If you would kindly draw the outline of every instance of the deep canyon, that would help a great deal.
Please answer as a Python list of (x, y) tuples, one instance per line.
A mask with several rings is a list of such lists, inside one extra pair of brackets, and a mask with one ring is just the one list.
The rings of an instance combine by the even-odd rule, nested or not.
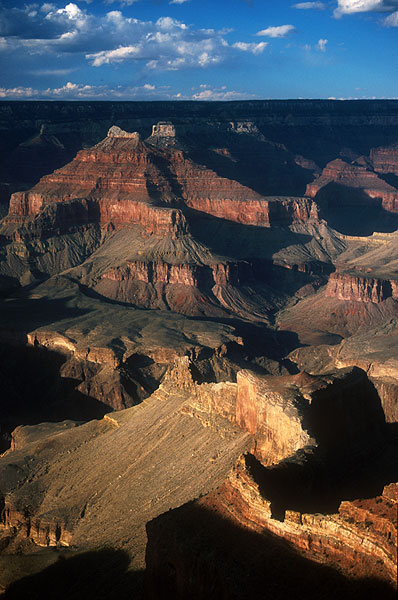
[(259, 598), (395, 598), (397, 573), (398, 426), (398, 101), (300, 101), (184, 102), (0, 102), (0, 351), (1, 355), (0, 464), (0, 589), (5, 599), (50, 597), (56, 587), (58, 598), (237, 600)]

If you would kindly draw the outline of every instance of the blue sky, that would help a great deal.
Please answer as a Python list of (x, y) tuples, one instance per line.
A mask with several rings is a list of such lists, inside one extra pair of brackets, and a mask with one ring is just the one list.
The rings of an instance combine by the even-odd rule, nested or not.
[(0, 1), (0, 99), (26, 99), (203, 100), (223, 100), (279, 98), (398, 98), (398, 0), (331, 0), (311, 2), (298, 2), (283, 0), (92, 0), (22, 2)]

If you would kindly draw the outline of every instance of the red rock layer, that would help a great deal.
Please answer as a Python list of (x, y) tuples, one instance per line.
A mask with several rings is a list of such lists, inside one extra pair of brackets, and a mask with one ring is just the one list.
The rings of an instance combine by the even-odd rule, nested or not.
[(225, 484), (202, 498), (158, 517), (147, 524), (148, 543), (146, 553), (146, 599), (161, 600), (166, 595), (177, 600), (188, 598), (203, 600), (209, 598), (209, 589), (212, 598), (246, 600), (264, 597), (272, 591), (272, 597), (281, 600), (292, 597), (311, 600), (341, 598), (347, 600), (354, 597), (391, 599), (395, 598), (396, 570), (396, 501), (391, 500), (391, 488), (397, 489), (396, 483), (385, 488), (381, 496), (368, 502), (364, 512), (361, 501), (343, 502), (337, 514), (307, 514), (288, 510), (283, 521), (272, 518), (270, 502), (260, 494), (257, 486), (247, 471), (239, 466)]
[(337, 298), (341, 300), (347, 300), (351, 301), (379, 303), (391, 297), (398, 300), (397, 280), (392, 281), (374, 278), (370, 278), (344, 273), (335, 272), (330, 275), (324, 296)]
[(259, 494), (257, 486), (241, 461), (222, 489), (220, 495), (211, 494), (204, 501), (209, 503), (215, 500), (222, 513), (229, 514), (240, 523), (258, 531), (267, 530), (291, 544), (301, 553), (323, 563), (335, 566), (350, 575), (360, 577), (372, 575), (396, 585), (397, 553), (397, 496), (398, 484), (394, 483), (384, 487), (382, 494), (374, 498), (341, 502), (337, 512), (331, 514), (303, 513), (287, 509), (283, 521), (272, 518), (272, 509), (270, 500)]
[(197, 210), (210, 214), (217, 217), (226, 219), (247, 225), (264, 226), (269, 226), (273, 224), (286, 223), (293, 221), (306, 221), (311, 218), (318, 219), (317, 207), (313, 202), (306, 198), (290, 198), (284, 197), (268, 199), (234, 199), (230, 198), (218, 199), (211, 194), (207, 197), (200, 197), (193, 194), (187, 194), (187, 205)]
[(238, 285), (246, 282), (251, 275), (251, 268), (249, 264), (245, 262), (239, 263), (220, 263), (208, 266), (204, 265), (182, 264), (178, 264), (174, 265), (163, 262), (144, 262), (136, 261), (134, 262), (128, 262), (125, 266), (112, 269), (103, 275), (101, 279), (108, 279), (114, 281), (136, 280), (148, 283), (156, 284), (160, 283), (165, 284), (179, 284), (196, 287), (199, 285), (208, 284), (211, 288), (214, 284), (221, 285), (228, 285), (226, 284)]
[[(82, 199), (89, 201), (91, 205), (90, 217), (93, 221), (120, 227), (134, 223), (140, 224), (150, 233), (164, 233), (174, 229), (172, 224), (182, 220), (181, 214), (176, 211), (165, 210), (172, 203), (184, 203), (193, 208), (216, 216), (251, 225), (264, 225), (295, 220), (307, 220), (312, 217), (317, 218), (316, 208), (312, 201), (304, 198), (282, 198), (264, 199), (261, 195), (231, 179), (220, 177), (213, 171), (197, 164), (186, 158), (183, 152), (172, 147), (161, 148), (142, 142), (138, 134), (128, 134), (117, 128), (111, 128), (106, 139), (90, 149), (80, 151), (71, 163), (49, 175), (43, 177), (31, 191), (14, 193), (11, 198), (8, 223), (22, 224), (27, 217), (36, 217), (48, 205)], [(164, 210), (159, 210), (159, 204), (164, 205)]]
[[(69, 227), (90, 223), (98, 223), (102, 225), (112, 225), (117, 228), (135, 224), (140, 225), (149, 234), (177, 236), (187, 231), (187, 225), (186, 220), (180, 209), (157, 207), (147, 203), (125, 199), (110, 202), (106, 199), (89, 199), (63, 200), (62, 198), (55, 200), (53, 204), (48, 204), (48, 199), (45, 194), (38, 194), (30, 192), (18, 192), (12, 196), (8, 215), (5, 220), (4, 224), (27, 225), (32, 230), (32, 234), (41, 235), (43, 228), (48, 229), (48, 233), (54, 232), (54, 225), (64, 230)], [(44, 222), (50, 208), (53, 212), (49, 220)], [(31, 216), (36, 217), (35, 225), (32, 224)]]
[(216, 289), (232, 286), (246, 285), (253, 279), (251, 266), (248, 262), (232, 263), (219, 263), (211, 265), (197, 264), (171, 264), (161, 261), (134, 261), (105, 272), (95, 286), (95, 290), (101, 295), (116, 300), (147, 308), (161, 309), (168, 308), (181, 314), (196, 316), (204, 315), (211, 316), (226, 316), (232, 308), (226, 303), (220, 302)]
[(321, 176), (311, 183), (307, 185), (306, 194), (312, 198), (315, 198), (320, 190), (329, 184), (333, 182), (349, 188), (354, 188), (362, 190), (366, 196), (372, 199), (380, 198), (384, 209), (390, 212), (398, 212), (398, 190), (377, 176), (377, 174), (361, 166), (349, 164), (340, 159), (336, 159), (328, 163), (322, 172)]

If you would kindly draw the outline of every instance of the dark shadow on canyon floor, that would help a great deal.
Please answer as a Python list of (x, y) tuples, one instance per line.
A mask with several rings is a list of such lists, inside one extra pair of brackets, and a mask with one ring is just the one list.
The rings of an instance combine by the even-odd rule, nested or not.
[(25, 346), (15, 346), (2, 343), (0, 347), (1, 412), (0, 417), (0, 453), (9, 448), (10, 432), (19, 425), (34, 425), (45, 421), (57, 422), (69, 419), (77, 421), (83, 421), (102, 418), (105, 414), (113, 409), (102, 402), (83, 393), (76, 389), (82, 380), (61, 376), (62, 365), (66, 362), (66, 358), (59, 353), (42, 348)]
[(274, 517), (283, 521), (287, 509), (303, 513), (318, 513), (329, 514), (336, 513), (342, 501), (376, 497), (381, 495), (385, 486), (398, 480), (398, 466), (396, 460), (398, 452), (398, 433), (396, 424), (387, 424), (385, 430), (385, 442), (380, 445), (371, 445), (354, 459), (348, 455), (345, 460), (325, 460), (325, 455), (316, 451), (306, 456), (304, 452), (294, 460), (287, 460), (274, 467), (265, 467), (251, 454), (245, 455), (246, 465), (254, 480), (258, 484), (261, 495), (271, 502), (271, 507)]
[[(168, 598), (175, 600), (264, 600), (286, 600), (290, 598), (297, 600), (387, 600), (395, 598), (395, 590), (382, 580), (366, 576), (366, 568), (358, 579), (348, 578), (334, 568), (317, 563), (302, 556), (287, 542), (265, 531), (260, 534), (238, 526), (231, 520), (223, 518), (208, 505), (204, 506), (194, 502), (162, 515), (147, 524), (148, 540), (147, 552), (146, 589), (146, 600), (162, 600)], [(218, 503), (214, 493), (211, 499)]]
[(396, 231), (398, 224), (398, 215), (387, 211), (382, 207), (380, 198), (370, 198), (363, 190), (331, 182), (322, 188), (317, 194), (315, 198), (321, 209), (321, 217), (325, 219), (329, 226), (343, 234), (353, 236), (369, 236), (376, 232), (389, 233)]
[(139, 571), (129, 571), (130, 558), (123, 550), (105, 549), (70, 556), (66, 558), (62, 555), (57, 562), (38, 573), (21, 579), (11, 584), (6, 591), (0, 597), (4, 600), (48, 600), (53, 597), (59, 600), (137, 600), (141, 599), (143, 572)]

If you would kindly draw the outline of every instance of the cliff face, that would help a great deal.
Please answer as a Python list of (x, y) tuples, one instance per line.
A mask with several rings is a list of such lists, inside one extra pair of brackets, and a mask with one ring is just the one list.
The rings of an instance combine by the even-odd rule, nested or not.
[(375, 171), (385, 174), (390, 173), (398, 174), (398, 149), (397, 145), (391, 145), (393, 146), (375, 148), (370, 150), (370, 160), (373, 167)]
[[(219, 161), (220, 174), (233, 179), (231, 164), (239, 181), (265, 195), (303, 195), (306, 183), (311, 182), (311, 171), (316, 172), (346, 148), (354, 156), (369, 155), (369, 149), (396, 142), (398, 127), (398, 109), (395, 101), (352, 102), (330, 101), (293, 101), (207, 102), (158, 102), (154, 103), (128, 102), (1, 102), (0, 127), (2, 141), (0, 145), (0, 182), (8, 185), (4, 189), (4, 203), (10, 192), (32, 186), (43, 176), (67, 163), (80, 150), (97, 144), (114, 124), (128, 131), (137, 131), (145, 138), (150, 135), (154, 122), (171, 123), (178, 137), (183, 135), (185, 147), (193, 149), (209, 149), (205, 163), (212, 169), (217, 165), (211, 158), (215, 148), (223, 149), (236, 162), (230, 164), (229, 160)], [(152, 138), (161, 148), (176, 145), (173, 136), (159, 136), (160, 128)], [(267, 150), (265, 146), (270, 143), (274, 144), (276, 152)], [(264, 164), (269, 166), (264, 173)], [(329, 135), (332, 127), (334, 135)]]
[(201, 197), (197, 197), (193, 194), (188, 196), (187, 204), (194, 209), (222, 218), (248, 225), (263, 226), (267, 226), (283, 224), (289, 224), (293, 221), (307, 221), (310, 219), (318, 219), (317, 205), (307, 198), (288, 198), (286, 197), (257, 200), (248, 199), (244, 201), (227, 198), (223, 200), (217, 200), (213, 194), (207, 198)]
[[(40, 180), (31, 190), (13, 194), (8, 215), (2, 222), (1, 233), (10, 243), (2, 268), (5, 276), (14, 273), (27, 280), (33, 280), (40, 273), (57, 272), (58, 263), (54, 246), (62, 242), (72, 255), (62, 258), (63, 268), (74, 267), (78, 261), (71, 236), (87, 236), (93, 229), (97, 234), (99, 246), (108, 240), (108, 260), (91, 261), (75, 274), (86, 285), (105, 297), (144, 308), (168, 309), (191, 316), (225, 317), (235, 312), (248, 319), (268, 320), (268, 314), (279, 301), (280, 292), (270, 295), (267, 286), (271, 262), (270, 258), (256, 257), (251, 261), (236, 259), (231, 251), (228, 231), (204, 244), (201, 239), (206, 232), (198, 231), (195, 238), (190, 232), (189, 220), (195, 222), (199, 213), (241, 225), (263, 228), (319, 223), (316, 203), (306, 197), (278, 197), (266, 198), (235, 180), (220, 176), (217, 172), (193, 161), (183, 149), (173, 125), (159, 123), (145, 143), (138, 133), (128, 133), (115, 126), (111, 127), (106, 138), (91, 149), (80, 151), (71, 163)], [(125, 248), (119, 244), (114, 233), (124, 229), (130, 232)], [(307, 275), (309, 280), (316, 277), (311, 267), (301, 262), (295, 267)], [(14, 254), (20, 256), (22, 244), (27, 266), (14, 260)], [(276, 144), (268, 144), (272, 152), (287, 152)], [(235, 135), (255, 135), (246, 126)], [(273, 256), (270, 247), (265, 254)], [(306, 248), (304, 260), (309, 259)], [(220, 246), (217, 253), (211, 248)]]
[[(315, 181), (307, 186), (306, 193), (310, 197), (315, 198), (321, 190), (330, 184), (334, 183), (347, 188), (351, 188), (362, 191), (365, 199), (361, 202), (366, 204), (366, 198), (374, 200), (380, 199), (382, 207), (387, 211), (394, 213), (398, 212), (398, 191), (395, 187), (378, 177), (376, 173), (370, 170), (365, 167), (347, 163), (340, 159), (336, 159), (326, 165), (321, 174)], [(331, 199), (338, 203), (338, 195), (330, 192)], [(354, 198), (354, 203), (361, 204), (360, 199), (355, 202)], [(345, 202), (350, 201), (345, 196)]]
[(347, 273), (339, 273), (337, 272), (330, 275), (324, 296), (337, 298), (343, 300), (362, 302), (370, 302), (378, 304), (389, 298), (398, 299), (397, 290), (397, 280), (391, 281), (358, 276)]
[[(255, 489), (250, 489), (248, 482), (242, 478), (239, 485), (246, 486), (245, 500), (224, 488), (196, 502), (161, 516), (147, 525), (148, 535), (146, 585), (146, 599), (160, 600), (166, 589), (170, 596), (179, 600), (189, 597), (205, 600), (211, 588), (213, 597), (247, 600), (264, 595), (264, 589), (272, 589), (274, 598), (280, 600), (290, 597), (315, 599), (321, 597), (330, 600), (336, 596), (345, 600), (356, 595), (363, 597), (379, 596), (391, 600), (396, 593), (391, 582), (393, 567), (391, 559), (392, 544), (388, 545), (381, 533), (378, 538), (382, 545), (379, 549), (376, 540), (366, 538), (366, 548), (361, 542), (365, 527), (358, 524), (338, 523), (337, 519), (303, 514), (303, 526), (293, 516), (283, 524), (265, 517), (267, 510), (266, 502), (259, 497)], [(184, 542), (188, 534), (190, 543)], [(384, 565), (382, 561), (389, 562), (389, 567)], [(360, 563), (356, 563), (356, 557), (360, 557)], [(258, 519), (260, 512), (264, 517)]]
[[(12, 139), (21, 151), (26, 128), (42, 128), (35, 149), (59, 148), (54, 160), (74, 148), (79, 151), (72, 162), (45, 176), (31, 189), (19, 188), (0, 227), (0, 354), (5, 398), (0, 421), (1, 451), (11, 442), (11, 450), (0, 458), (0, 552), (15, 554), (42, 547), (99, 548), (106, 545), (127, 549), (134, 569), (144, 568), (145, 523), (158, 516), (148, 527), (148, 597), (189, 598), (262, 598), (265, 592), (285, 600), (302, 590), (305, 599), (363, 597), (360, 579), (369, 573), (378, 579), (371, 591), (374, 597), (384, 597), (395, 563), (396, 434), (398, 386), (395, 318), (397, 314), (396, 209), (395, 143), (398, 132), (398, 103), (284, 102), (219, 103), (162, 103), (32, 104), (24, 126), (20, 123), (27, 105), (0, 105), (0, 127), (16, 126)], [(323, 219), (330, 208), (367, 222), (362, 238)], [(296, 359), (289, 352), (301, 342), (326, 344), (298, 348)], [(357, 583), (342, 576), (354, 573)], [(380, 225), (383, 233), (369, 235)]]
[(100, 280), (95, 286), (95, 290), (102, 295), (122, 301), (150, 308), (161, 307), (165, 305), (173, 311), (196, 315), (205, 314), (211, 315), (222, 314), (223, 310), (218, 304), (214, 291), (214, 286), (227, 287), (248, 285), (253, 278), (253, 272), (250, 264), (244, 262), (238, 263), (223, 263), (207, 265), (195, 264), (169, 264), (161, 261), (153, 262), (134, 261), (106, 272), (102, 275)]
[[(167, 218), (172, 221), (177, 213), (156, 212), (157, 207), (149, 205), (160, 203), (164, 206), (184, 202), (190, 207), (212, 215), (245, 224), (267, 226), (275, 222), (289, 223), (295, 220), (305, 221), (311, 218), (317, 218), (316, 206), (310, 200), (303, 198), (282, 198), (264, 199), (257, 193), (234, 180), (219, 176), (213, 171), (191, 161), (178, 149), (156, 146), (142, 142), (138, 133), (128, 134), (117, 128), (111, 128), (106, 139), (89, 150), (81, 151), (70, 164), (43, 178), (31, 191), (15, 193), (11, 198), (8, 222), (18, 222), (18, 217), (35, 217), (48, 204), (86, 198), (91, 204), (91, 218), (102, 224), (112, 223), (116, 228), (138, 222), (150, 233), (158, 232), (152, 221), (159, 220), (159, 233), (163, 227), (161, 221)], [(159, 135), (149, 138), (153, 143)]]
[[(390, 470), (396, 443), (390, 436), (381, 412), (380, 403), (364, 373), (356, 370), (321, 378), (311, 377), (303, 373), (298, 376), (261, 378), (246, 372), (239, 372), (234, 396), (232, 386), (222, 393), (219, 404), (215, 388), (206, 391), (182, 374), (188, 365), (181, 363), (173, 375), (191, 396), (191, 414), (196, 413), (207, 428), (219, 427), (217, 415), (236, 422), (252, 436), (251, 450), (261, 462), (250, 453), (242, 456), (221, 486), (204, 497), (159, 517), (147, 524), (148, 542), (146, 553), (146, 594), (151, 600), (160, 599), (165, 589), (174, 597), (183, 599), (191, 595), (199, 600), (207, 597), (210, 588), (218, 598), (258, 598), (266, 585), (274, 587), (278, 598), (299, 593), (299, 597), (318, 597), (323, 584), (322, 597), (329, 598), (336, 594), (347, 599), (359, 589), (364, 594), (380, 593), (387, 598), (394, 595), (393, 587), (396, 583), (396, 520), (397, 484), (387, 483), (397, 475), (396, 469)], [(251, 575), (242, 580), (237, 568)], [(367, 475), (360, 469), (365, 459)], [(208, 402), (209, 394), (217, 402)]]
[[(377, 405), (377, 399), (363, 371), (335, 372), (331, 378), (313, 378), (305, 373), (295, 376), (266, 378), (257, 377), (251, 373), (243, 371), (238, 374), (237, 385), (236, 421), (241, 428), (252, 434), (254, 442), (254, 455), (264, 464), (271, 465), (293, 456), (301, 450), (312, 448), (320, 448), (325, 455), (357, 452), (367, 435), (377, 440), (384, 421), (383, 411)], [(362, 413), (363, 418), (354, 420), (352, 416), (358, 412)], [(329, 431), (325, 428), (324, 423), (328, 423)]]

